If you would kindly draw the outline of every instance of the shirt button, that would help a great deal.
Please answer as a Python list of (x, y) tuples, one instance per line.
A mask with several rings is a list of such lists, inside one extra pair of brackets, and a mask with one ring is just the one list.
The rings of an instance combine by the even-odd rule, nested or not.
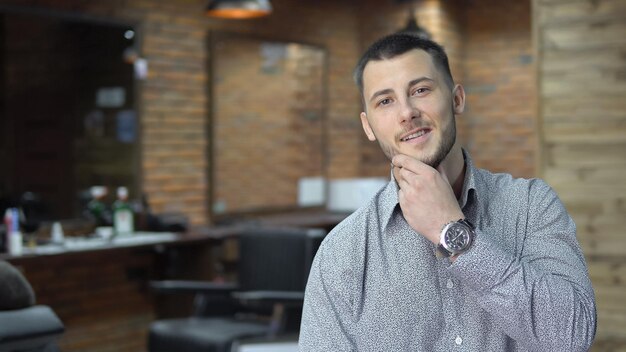
[(448, 278), (447, 283), (446, 285), (448, 289), (452, 289), (454, 286), (454, 284), (450, 278), (449, 280)]
[(457, 336), (455, 340), (455, 342), (457, 345), (461, 345), (463, 341), (461, 337), (459, 336)]

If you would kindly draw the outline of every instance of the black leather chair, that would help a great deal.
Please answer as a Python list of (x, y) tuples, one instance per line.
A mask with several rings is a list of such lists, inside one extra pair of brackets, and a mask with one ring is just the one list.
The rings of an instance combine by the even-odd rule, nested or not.
[(30, 352), (47, 352), (58, 351), (55, 341), (64, 333), (64, 326), (57, 316), (49, 307), (42, 305), (35, 305), (35, 295), (30, 284), (20, 271), (6, 261), (0, 261), (0, 351), (5, 352), (11, 351)]
[(243, 231), (239, 237), (238, 281), (234, 283), (218, 283), (179, 281), (169, 281), (153, 282), (151, 287), (159, 293), (195, 293), (194, 310), (192, 317), (156, 321), (150, 326), (148, 348), (150, 352), (165, 351), (190, 352), (194, 351), (219, 352), (231, 351), (232, 345), (245, 338), (272, 337), (291, 333), (295, 336), (299, 327), (305, 287), (313, 258), (326, 232), (319, 229), (286, 228), (278, 229), (259, 228)]
[(0, 351), (5, 352), (52, 352), (59, 351), (56, 344), (57, 339), (64, 333), (64, 326), (60, 320), (52, 310), (48, 306), (42, 305), (36, 305), (30, 307), (12, 310), (0, 311)]

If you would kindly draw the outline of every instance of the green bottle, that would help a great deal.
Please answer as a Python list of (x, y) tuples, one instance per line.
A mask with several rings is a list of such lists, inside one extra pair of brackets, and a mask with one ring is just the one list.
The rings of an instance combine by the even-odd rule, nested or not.
[(117, 200), (113, 204), (113, 219), (115, 235), (118, 236), (129, 236), (133, 234), (134, 230), (134, 216), (132, 208), (128, 202), (128, 191), (126, 187), (119, 187), (117, 190)]
[(93, 186), (90, 190), (91, 195), (93, 199), (87, 204), (88, 211), (88, 215), (95, 223), (96, 227), (106, 226), (110, 226), (110, 218), (107, 213), (107, 209), (105, 204), (104, 204), (103, 200), (107, 193), (106, 187), (102, 186)]

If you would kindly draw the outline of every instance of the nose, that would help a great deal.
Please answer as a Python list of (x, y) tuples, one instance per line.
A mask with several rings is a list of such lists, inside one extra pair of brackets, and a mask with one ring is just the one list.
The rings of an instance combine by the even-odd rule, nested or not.
[(409, 97), (408, 97), (400, 102), (400, 110), (398, 115), (398, 119), (401, 124), (411, 124), (412, 120), (420, 117), (420, 112), (418, 108), (414, 104)]

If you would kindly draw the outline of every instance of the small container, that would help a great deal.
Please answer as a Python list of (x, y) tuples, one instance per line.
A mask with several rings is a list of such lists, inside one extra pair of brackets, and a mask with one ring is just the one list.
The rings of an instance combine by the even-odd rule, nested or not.
[(51, 239), (52, 243), (58, 244), (62, 244), (64, 241), (64, 233), (60, 221), (59, 223), (58, 221), (53, 223), (51, 231)]
[(111, 240), (113, 237), (114, 232), (113, 227), (108, 226), (104, 226), (102, 227), (97, 227), (95, 230), (96, 235), (101, 238), (107, 240)]
[(23, 249), (23, 240), (21, 232), (17, 231), (13, 231), (9, 236), (9, 254), (12, 255), (22, 255)]

